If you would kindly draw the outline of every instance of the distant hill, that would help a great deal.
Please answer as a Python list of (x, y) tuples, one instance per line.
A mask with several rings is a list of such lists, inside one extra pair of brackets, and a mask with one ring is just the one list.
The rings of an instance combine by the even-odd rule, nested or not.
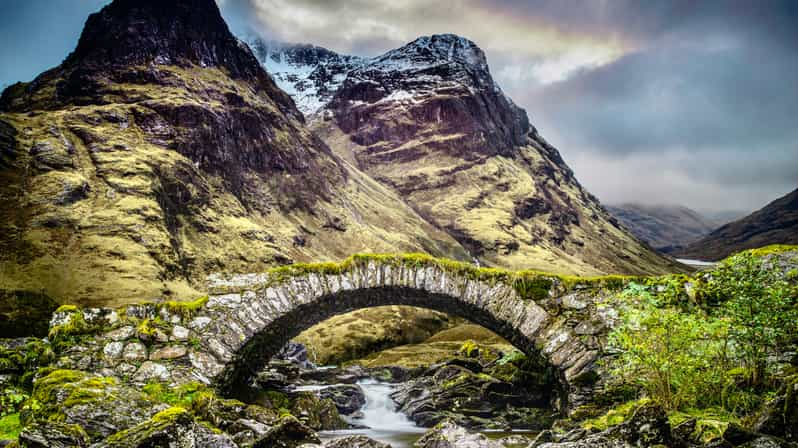
[(705, 237), (688, 245), (683, 249), (675, 251), (675, 255), (684, 258), (707, 260), (718, 260), (738, 251), (773, 244), (798, 244), (798, 188), (792, 192), (772, 202), (763, 208), (741, 219), (722, 226)]
[(717, 227), (716, 222), (709, 218), (687, 207), (668, 205), (647, 205), (631, 203), (607, 206), (608, 211), (613, 215), (636, 236), (655, 248), (666, 252), (672, 248), (684, 246), (705, 236)]

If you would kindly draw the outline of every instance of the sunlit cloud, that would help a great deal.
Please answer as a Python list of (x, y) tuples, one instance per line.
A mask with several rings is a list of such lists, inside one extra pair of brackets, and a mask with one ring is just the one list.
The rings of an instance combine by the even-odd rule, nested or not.
[(634, 48), (632, 43), (613, 35), (592, 35), (562, 28), (541, 19), (514, 16), (473, 0), (456, 0), (448, 2), (430, 2), (426, 0), (411, 0), (399, 3), (392, 0), (319, 2), (311, 0), (251, 0), (252, 15), (250, 22), (251, 29), (267, 38), (290, 42), (309, 42), (343, 52), (371, 56), (406, 43), (421, 35), (455, 33), (475, 41), (491, 57), (510, 54), (521, 62), (513, 68), (501, 67), (507, 76), (544, 83), (562, 80), (577, 70), (597, 67), (617, 59)]

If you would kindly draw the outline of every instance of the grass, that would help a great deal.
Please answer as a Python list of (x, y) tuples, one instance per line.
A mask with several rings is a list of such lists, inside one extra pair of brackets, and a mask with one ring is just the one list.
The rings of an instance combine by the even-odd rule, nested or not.
[(798, 252), (798, 245), (776, 244), (765, 246), (759, 248), (751, 249), (746, 252), (748, 252), (755, 256), (762, 256), (781, 253), (788, 252)]
[(692, 409), (682, 412), (674, 412), (669, 415), (669, 423), (674, 427), (681, 423), (691, 419), (696, 419), (696, 430), (694, 434), (696, 438), (705, 442), (721, 437), (730, 423), (739, 423), (739, 419), (728, 412), (717, 408), (710, 408), (706, 409)]
[(13, 440), (17, 439), (22, 428), (20, 422), (19, 413), (14, 413), (0, 418), (0, 440)]
[(172, 313), (180, 315), (184, 319), (190, 319), (194, 313), (203, 307), (210, 298), (206, 295), (193, 300), (185, 302), (175, 301), (168, 301), (157, 305), (162, 307)]

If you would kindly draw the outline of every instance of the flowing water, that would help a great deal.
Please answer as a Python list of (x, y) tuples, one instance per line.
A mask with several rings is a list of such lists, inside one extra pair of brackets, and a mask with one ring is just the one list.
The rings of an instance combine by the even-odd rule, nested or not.
[[(362, 418), (348, 419), (350, 423), (368, 428), (336, 431), (323, 431), (319, 434), (322, 440), (329, 440), (348, 435), (364, 435), (378, 441), (389, 444), (394, 448), (411, 448), (414, 442), (420, 438), (427, 429), (418, 426), (405, 415), (396, 410), (396, 405), (389, 395), (394, 391), (395, 385), (370, 379), (357, 382), (364, 392), (366, 403), (362, 409)], [(491, 438), (500, 438), (512, 434), (520, 434), (530, 435), (529, 432), (492, 432), (484, 433)], [(323, 387), (311, 386), (316, 390)]]
[(319, 434), (324, 441), (347, 435), (360, 434), (391, 445), (395, 448), (401, 448), (408, 447), (424, 433), (425, 429), (416, 425), (405, 415), (397, 411), (395, 402), (389, 397), (395, 386), (391, 384), (369, 379), (358, 381), (367, 401), (362, 409), (362, 418), (352, 419), (346, 419), (352, 424), (369, 428), (337, 431), (324, 431)]

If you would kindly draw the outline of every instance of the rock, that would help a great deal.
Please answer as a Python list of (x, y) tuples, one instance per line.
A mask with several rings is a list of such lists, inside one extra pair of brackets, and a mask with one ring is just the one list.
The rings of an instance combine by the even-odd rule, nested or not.
[(81, 448), (89, 446), (90, 440), (85, 431), (78, 425), (47, 421), (33, 423), (25, 427), (19, 436), (20, 445), (27, 448), (72, 448), (77, 447)]
[(257, 424), (269, 427), (278, 419), (275, 411), (254, 405), (247, 405), (237, 400), (232, 399), (214, 398), (215, 399), (201, 400), (193, 403), (193, 408), (198, 417), (231, 434), (250, 429), (254, 434), (258, 434), (262, 427)]
[(320, 398), (325, 399), (330, 399), (334, 403), (340, 414), (347, 415), (352, 415), (361, 409), (366, 404), (366, 399), (363, 391), (359, 385), (338, 385), (322, 389), (319, 393)]
[(143, 361), (147, 359), (147, 350), (145, 345), (139, 342), (132, 342), (127, 344), (124, 348), (122, 356), (125, 360), (130, 362)]
[(236, 444), (241, 445), (251, 445), (259, 438), (266, 434), (270, 428), (268, 425), (254, 420), (246, 419), (238, 419), (233, 424), (226, 427), (225, 431), (233, 435), (233, 439)]
[(182, 357), (187, 354), (187, 348), (183, 346), (169, 346), (158, 349), (150, 354), (150, 360), (157, 361), (155, 360), (173, 359)]
[(778, 437), (782, 437), (787, 440), (795, 442), (798, 441), (798, 377), (795, 377), (784, 386), (778, 397), (765, 405), (757, 421), (754, 426), (754, 430), (761, 433)]
[(122, 355), (124, 347), (124, 342), (110, 342), (106, 344), (103, 350), (103, 355), (107, 358), (112, 360), (119, 359)]
[(471, 429), (501, 429), (511, 427), (529, 429), (544, 429), (550, 427), (556, 415), (555, 411), (548, 407), (547, 391), (542, 390), (528, 382), (525, 377), (519, 376), (516, 384), (502, 380), (483, 372), (478, 374), (458, 363), (432, 366), (419, 376), (398, 386), (392, 397), (397, 403), (399, 410), (404, 413), (419, 426), (430, 427), (446, 419), (452, 419), (459, 425)]
[(349, 424), (342, 419), (333, 401), (329, 399), (321, 399), (312, 392), (301, 392), (294, 398), (290, 413), (295, 416), (302, 422), (315, 430), (332, 430), (349, 428)]
[(482, 434), (469, 433), (465, 428), (457, 425), (451, 421), (447, 420), (438, 424), (433, 428), (422, 436), (413, 446), (417, 448), (503, 448), (500, 443), (492, 441)]
[(190, 328), (194, 330), (201, 330), (205, 328), (211, 321), (212, 320), (208, 317), (204, 316), (201, 316), (194, 319), (193, 319), (189, 325)]
[(283, 347), (283, 348), (275, 357), (282, 360), (288, 361), (302, 368), (311, 368), (316, 367), (309, 360), (306, 346), (303, 344), (291, 341)]
[(237, 448), (237, 446), (229, 436), (222, 434), (216, 434), (210, 429), (195, 422), (190, 413), (181, 408), (171, 408), (156, 415), (151, 419), (138, 425), (115, 434), (98, 444), (95, 448), (143, 448), (166, 447), (195, 447), (218, 448)]
[(738, 448), (794, 448), (796, 445), (774, 437), (761, 435), (760, 436), (744, 444), (738, 446)]
[(134, 377), (134, 382), (145, 383), (154, 380), (166, 381), (170, 379), (171, 376), (169, 370), (164, 365), (150, 361), (146, 361), (139, 368)]
[(554, 440), (554, 433), (550, 430), (541, 431), (529, 445), (528, 448), (535, 448), (540, 446), (546, 443), (553, 442)]
[(723, 439), (725, 440), (734, 446), (742, 445), (752, 441), (757, 438), (759, 435), (742, 427), (738, 424), (734, 423), (730, 423), (723, 434)]
[(179, 325), (175, 325), (172, 330), (172, 334), (171, 336), (172, 340), (179, 341), (184, 341), (188, 340), (190, 334), (190, 330), (186, 328)]
[(319, 443), (320, 441), (317, 435), (308, 427), (292, 416), (285, 416), (263, 436), (254, 443), (253, 448), (294, 448), (306, 443)]
[(522, 435), (514, 434), (502, 438), (498, 440), (499, 444), (505, 447), (509, 446), (516, 447), (527, 447), (534, 441), (527, 437)]
[(272, 359), (264, 369), (256, 376), (255, 381), (260, 388), (265, 389), (283, 389), (287, 388), (293, 383), (297, 382), (300, 375), (300, 368), (295, 364), (289, 361)]
[(124, 326), (117, 329), (107, 332), (104, 337), (113, 341), (123, 341), (132, 337), (135, 333), (135, 328), (132, 326)]
[(671, 431), (674, 440), (683, 444), (699, 444), (700, 442), (697, 438), (696, 431), (697, 425), (697, 421), (695, 418), (691, 418), (673, 427)]
[(355, 436), (349, 436), (335, 439), (324, 443), (324, 448), (391, 448), (391, 445), (376, 441), (360, 434)]
[(608, 429), (603, 434), (610, 438), (617, 438), (629, 443), (645, 446), (658, 445), (670, 446), (672, 443), (671, 431), (666, 412), (661, 407), (651, 404), (641, 406), (637, 409), (629, 420), (614, 427)]

